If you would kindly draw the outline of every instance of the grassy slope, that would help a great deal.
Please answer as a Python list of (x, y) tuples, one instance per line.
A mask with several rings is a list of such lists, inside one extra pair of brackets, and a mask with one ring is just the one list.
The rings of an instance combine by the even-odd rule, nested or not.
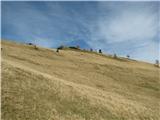
[(158, 120), (160, 117), (159, 110), (160, 92), (160, 87), (159, 76), (160, 70), (153, 65), (148, 63), (126, 60), (128, 59), (114, 59), (108, 56), (103, 56), (96, 54), (85, 52), (66, 50), (62, 50), (58, 54), (54, 50), (42, 48), (35, 50), (32, 46), (24, 45), (6, 41), (2, 41), (3, 50), (2, 51), (2, 120), (54, 120)]

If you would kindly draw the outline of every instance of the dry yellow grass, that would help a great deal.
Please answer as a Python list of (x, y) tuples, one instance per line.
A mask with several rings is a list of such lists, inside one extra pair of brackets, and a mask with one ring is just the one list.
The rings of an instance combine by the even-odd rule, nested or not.
[(141, 62), (124, 59), (114, 59), (111, 57), (88, 52), (68, 50), (60, 50), (60, 53), (56, 53), (55, 50), (38, 47), (38, 51), (32, 46), (15, 43), (7, 41), (2, 41), (3, 50), (2, 51), (2, 120), (160, 120), (160, 81), (159, 77), (160, 69), (156, 67), (152, 64)]

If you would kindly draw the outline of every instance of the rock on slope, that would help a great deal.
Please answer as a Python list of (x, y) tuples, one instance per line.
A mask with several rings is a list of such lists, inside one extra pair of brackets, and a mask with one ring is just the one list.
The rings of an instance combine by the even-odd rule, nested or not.
[(2, 120), (159, 120), (160, 116), (160, 85), (159, 76), (160, 70), (153, 65), (147, 63), (129, 60), (123, 58), (119, 59), (114, 59), (110, 57), (88, 52), (69, 50), (61, 50), (60, 53), (56, 53), (55, 50), (38, 47), (38, 51), (32, 46), (6, 41), (2, 41), (2, 84)]

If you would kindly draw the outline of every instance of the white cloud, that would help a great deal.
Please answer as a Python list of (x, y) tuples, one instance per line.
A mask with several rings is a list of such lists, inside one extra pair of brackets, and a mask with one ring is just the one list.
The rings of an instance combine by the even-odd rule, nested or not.
[(153, 8), (148, 5), (144, 6), (142, 6), (142, 8), (135, 6), (135, 9), (132, 4), (127, 4), (121, 5), (121, 3), (107, 5), (100, 3), (99, 5), (100, 9), (103, 9), (103, 11), (108, 10), (112, 11), (111, 12), (111, 15), (110, 13), (105, 17), (100, 18), (97, 22), (97, 24), (96, 24), (98, 29), (95, 30), (93, 34), (93, 37), (97, 37), (97, 39), (104, 39), (109, 43), (125, 41), (132, 40), (145, 40), (152, 39), (157, 33), (157, 26), (158, 24), (156, 20), (157, 20), (157, 13), (153, 13), (156, 12), (152, 10)]
[(104, 37), (109, 43), (118, 42), (132, 40), (137, 40), (152, 39), (156, 34), (156, 27), (155, 20), (154, 16), (148, 15), (137, 15), (137, 13), (125, 12), (127, 13), (121, 14), (123, 15), (118, 16), (112, 20), (111, 21), (107, 21), (107, 18), (103, 20), (99, 21), (99, 31), (103, 38)]
[[(43, 46), (50, 47), (71, 42), (75, 40), (83, 40), (87, 43), (94, 49), (101, 49), (104, 51), (111, 53), (116, 53), (120, 55), (124, 55), (128, 54), (136, 58), (150, 60), (148, 61), (155, 59), (158, 55), (158, 46), (160, 43), (157, 42), (160, 37), (158, 37), (158, 26), (160, 32), (160, 21), (158, 21), (158, 8), (159, 2), (94, 2), (94, 4), (87, 2), (83, 2), (77, 5), (83, 9), (79, 9), (73, 4), (57, 2), (48, 2), (32, 4), (23, 2), (19, 3), (14, 3), (13, 6), (4, 7), (3, 3), (3, 9), (5, 13), (2, 19), (4, 28), (8, 27), (8, 31), (19, 37), (24, 39), (24, 41), (31, 40), (36, 40), (36, 43)], [(160, 18), (160, 11), (159, 16)], [(160, 46), (159, 49), (160, 52)]]
[(92, 46), (98, 48), (103, 48), (101, 49), (111, 51), (111, 54), (115, 52), (120, 54), (124, 54), (128, 53), (132, 54), (135, 58), (144, 59), (150, 61), (157, 58), (158, 60), (158, 45), (154, 45), (157, 44), (158, 38), (158, 26), (158, 15), (160, 15), (158, 12), (158, 4), (150, 2), (151, 3), (143, 2), (116, 2), (112, 3), (106, 2), (100, 2), (99, 4), (99, 8), (101, 12), (104, 12), (104, 16), (100, 18), (98, 18), (96, 24), (91, 28), (92, 32), (91, 41), (87, 42)]

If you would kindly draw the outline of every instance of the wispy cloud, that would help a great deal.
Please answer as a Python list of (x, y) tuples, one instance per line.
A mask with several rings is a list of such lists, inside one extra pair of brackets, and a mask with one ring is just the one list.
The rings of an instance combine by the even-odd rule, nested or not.
[(41, 45), (47, 47), (56, 47), (62, 44), (72, 45), (73, 44), (78, 44), (82, 47), (91, 47), (94, 49), (101, 49), (105, 52), (112, 53), (116, 53), (119, 55), (125, 56), (126, 54), (130, 54), (130, 56), (137, 59), (146, 60), (152, 62), (158, 58), (158, 50), (160, 51), (159, 35), (160, 23), (160, 2), (95, 2), (42, 2), (33, 2), (2, 2), (2, 37), (10, 39), (17, 39), (17, 41), (30, 42), (36, 42), (36, 44)]
[(158, 46), (159, 42), (158, 35), (158, 25), (160, 21), (159, 22), (158, 16), (160, 16), (158, 12), (159, 5), (155, 3), (149, 2), (113, 2), (115, 3), (111, 2), (105, 3), (101, 2), (100, 1), (99, 6), (100, 11), (104, 12), (104, 16), (98, 19), (92, 30), (92, 38), (89, 42), (90, 45), (96, 47), (100, 47), (106, 51), (113, 53), (116, 53), (121, 55), (130, 54), (131, 54), (132, 57), (141, 59), (142, 61), (145, 57), (145, 61), (147, 59), (151, 61), (153, 61), (153, 59), (158, 59)]
[[(26, 42), (31, 41), (35, 42), (40, 45), (44, 46), (49, 45), (46, 47), (56, 47), (61, 44), (67, 44), (67, 43), (77, 39), (82, 35), (80, 32), (81, 26), (76, 19), (72, 19), (75, 13), (73, 15), (69, 9), (68, 13), (64, 7), (63, 9), (63, 5), (59, 4), (60, 3), (55, 2), (51, 4), (47, 2), (19, 2), (15, 2), (9, 3), (11, 2), (5, 3), (4, 1), (2, 8), (3, 13), (2, 11), (3, 16), (2, 20), (3, 24), (2, 26), (3, 32), (4, 34), (1, 35), (5, 36), (6, 33), (7, 38), (9, 35), (10, 39), (14, 39), (11, 37), (14, 37), (19, 38)], [(10, 35), (14, 34), (15, 35), (10, 37), (11, 36)]]

